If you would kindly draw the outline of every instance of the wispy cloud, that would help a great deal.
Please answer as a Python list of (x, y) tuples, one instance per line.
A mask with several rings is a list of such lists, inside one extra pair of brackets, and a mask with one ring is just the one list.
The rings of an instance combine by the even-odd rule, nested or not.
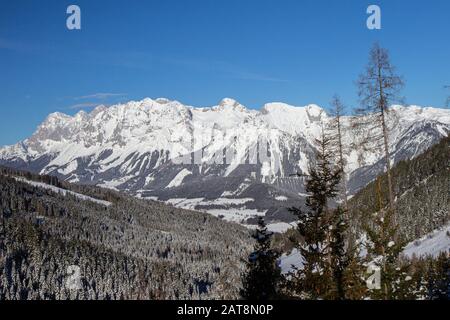
[[(446, 100), (446, 107), (449, 108), (450, 108), (450, 95), (449, 95)], [(450, 85), (448, 85), (444, 86), (445, 89), (449, 89), (450, 91)]]
[(124, 93), (93, 93), (95, 94), (91, 94), (74, 98), (76, 100), (92, 99), (105, 100), (110, 98), (119, 97), (123, 97), (128, 95)]
[(77, 109), (94, 108), (100, 105), (108, 106), (116, 102), (116, 98), (128, 96), (124, 93), (116, 93), (98, 92), (100, 93), (95, 93), (82, 96), (74, 97), (69, 98), (75, 101), (85, 100), (89, 101), (76, 103), (65, 108), (73, 110)]
[[(235, 79), (254, 81), (277, 82), (289, 82), (287, 80), (263, 73), (258, 73), (238, 65), (225, 61), (221, 61), (205, 59), (194, 59), (178, 58), (158, 57), (149, 52), (141, 51), (103, 52), (105, 51), (81, 51), (76, 57), (70, 56), (72, 63), (80, 63), (82, 64), (95, 62), (96, 65), (106, 65), (115, 67), (128, 68), (139, 70), (153, 70), (155, 65), (164, 64), (171, 66), (182, 67), (195, 72), (211, 72)], [(60, 52), (65, 48), (57, 47), (48, 47), (35, 43), (27, 43), (8, 40), (0, 37), (0, 49), (14, 50), (26, 53), (30, 53), (51, 56), (56, 60), (60, 60)], [(95, 93), (75, 98), (78, 100), (87, 99), (104, 99), (127, 96), (123, 93)], [(67, 61), (66, 56), (64, 63)]]
[(98, 107), (99, 103), (94, 102), (92, 103), (81, 103), (72, 105), (66, 108), (69, 109), (73, 110), (75, 109), (92, 108)]
[(282, 79), (277, 78), (264, 75), (255, 73), (243, 72), (235, 72), (234, 75), (237, 78), (243, 80), (253, 80), (258, 81), (277, 82), (288, 82), (288, 80)]
[(0, 39), (0, 49), (13, 50), (13, 51), (24, 52), (28, 52), (34, 50), (34, 48), (32, 45), (21, 42), (13, 41), (7, 39), (1, 38)]
[(210, 61), (182, 59), (165, 59), (164, 62), (179, 65), (193, 70), (200, 71), (211, 71), (220, 73), (232, 78), (236, 79), (247, 80), (262, 81), (275, 82), (288, 82), (288, 80), (278, 78), (258, 73), (250, 72), (239, 66), (223, 61)]

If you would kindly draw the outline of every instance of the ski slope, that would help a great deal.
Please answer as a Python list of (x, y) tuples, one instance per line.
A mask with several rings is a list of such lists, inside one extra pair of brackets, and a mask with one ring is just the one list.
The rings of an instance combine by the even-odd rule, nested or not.
[(18, 181), (23, 182), (33, 186), (45, 189), (50, 190), (53, 192), (61, 194), (65, 196), (69, 194), (74, 196), (83, 201), (88, 201), (96, 203), (105, 206), (109, 206), (113, 204), (110, 202), (98, 199), (78, 193), (51, 185), (40, 182), (32, 181), (19, 177), (13, 177)]

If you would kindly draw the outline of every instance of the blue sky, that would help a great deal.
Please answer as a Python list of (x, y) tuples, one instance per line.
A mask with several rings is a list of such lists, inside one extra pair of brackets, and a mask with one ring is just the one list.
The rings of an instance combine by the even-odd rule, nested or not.
[[(316, 103), (325, 107), (334, 93), (339, 93), (348, 106), (357, 104), (355, 81), (366, 65), (369, 48), (377, 41), (390, 50), (392, 61), (406, 80), (405, 94), (407, 103), (443, 107), (448, 93), (443, 87), (450, 84), (450, 0), (410, 1), (317, 0), (313, 1), (288, 0), (198, 0), (108, 1), (96, 0), (48, 1), (16, 0), (0, 2), (0, 145), (11, 144), (28, 137), (50, 112), (58, 111), (73, 114), (92, 104), (108, 104), (147, 97), (167, 97), (190, 105), (205, 106), (217, 104), (223, 97), (232, 97), (251, 108), (259, 108), (266, 102), (281, 101), (296, 105)], [(382, 30), (376, 31), (366, 29), (366, 8), (371, 4), (380, 5), (382, 12)], [(81, 7), (82, 30), (69, 31), (66, 27), (66, 9), (71, 3)]]

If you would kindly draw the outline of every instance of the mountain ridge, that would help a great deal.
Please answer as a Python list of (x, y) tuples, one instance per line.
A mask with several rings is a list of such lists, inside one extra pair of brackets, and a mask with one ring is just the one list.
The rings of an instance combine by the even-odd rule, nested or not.
[[(293, 220), (281, 207), (287, 207), (304, 198), (303, 179), (290, 177), (296, 172), (306, 173), (315, 156), (315, 140), (320, 133), (320, 121), (328, 122), (331, 118), (324, 109), (314, 104), (298, 107), (279, 102), (267, 103), (259, 110), (249, 109), (233, 99), (225, 98), (216, 106), (198, 108), (164, 98), (153, 99), (147, 98), (140, 101), (133, 101), (108, 107), (98, 106), (89, 113), (81, 111), (73, 116), (57, 113), (50, 114), (31, 137), (12, 146), (0, 148), (0, 164), (44, 174), (50, 174), (71, 182), (97, 185), (127, 192), (135, 196), (179, 203), (185, 203), (184, 199), (197, 199), (197, 205), (208, 212), (208, 206), (215, 209), (214, 214), (246, 221), (258, 215), (266, 215), (276, 222)], [(396, 162), (419, 155), (450, 132), (450, 110), (431, 108), (392, 106), (392, 121), (398, 116), (390, 137), (391, 155)], [(350, 195), (354, 194), (383, 171), (382, 153), (375, 150), (362, 151), (355, 149), (346, 156)], [(358, 137), (348, 130), (343, 139), (347, 145), (356, 145)], [(251, 152), (265, 143), (268, 149), (254, 156)], [(343, 122), (347, 129), (351, 127), (352, 116), (343, 116)], [(252, 202), (242, 203), (241, 198), (253, 198)], [(229, 150), (231, 155), (230, 159), (222, 160)], [(222, 202), (222, 213), (217, 207)], [(269, 200), (261, 198), (261, 194), (267, 196)], [(240, 214), (227, 214), (231, 210)], [(228, 199), (235, 199), (234, 204)], [(215, 205), (204, 205), (211, 202)]]

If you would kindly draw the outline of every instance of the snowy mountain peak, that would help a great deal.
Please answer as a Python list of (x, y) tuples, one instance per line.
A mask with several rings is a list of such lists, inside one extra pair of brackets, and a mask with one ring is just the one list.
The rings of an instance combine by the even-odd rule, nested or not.
[(450, 109), (445, 109), (430, 107), (422, 107), (415, 105), (404, 106), (400, 105), (394, 105), (390, 108), (395, 111), (400, 118), (407, 119), (410, 121), (414, 120), (416, 121), (427, 120), (431, 120), (446, 124), (450, 123)]
[(326, 116), (326, 113), (324, 109), (315, 104), (310, 104), (305, 107), (306, 109), (306, 111), (309, 117), (312, 121), (317, 121), (321, 119), (321, 117)]
[(75, 114), (74, 119), (81, 121), (83, 121), (87, 119), (90, 115), (88, 113), (83, 110), (79, 111), (79, 112)]
[(94, 117), (95, 116), (100, 113), (105, 111), (109, 108), (104, 105), (100, 105), (96, 107), (91, 111), (90, 116)]
[(72, 117), (68, 115), (60, 112), (52, 112), (54, 113), (50, 113), (44, 121), (44, 123), (55, 123), (61, 121), (67, 120), (71, 118)]
[(276, 128), (284, 132), (286, 132), (292, 135), (296, 135), (305, 136), (310, 141), (314, 141), (319, 132), (320, 124), (320, 120), (326, 119), (326, 114), (323, 109), (318, 106), (313, 104), (302, 107), (294, 106), (278, 102), (265, 104), (261, 111), (261, 114), (264, 119), (272, 128)]
[(222, 99), (217, 107), (216, 107), (212, 109), (221, 111), (229, 109), (231, 110), (242, 111), (246, 111), (247, 109), (241, 104), (237, 101), (231, 98), (225, 98), (223, 99)]
[(261, 112), (265, 114), (272, 112), (287, 112), (290, 110), (294, 110), (296, 107), (283, 103), (279, 102), (272, 102), (266, 104), (262, 107)]
[(278, 102), (266, 103), (261, 110), (262, 114), (275, 113), (281, 113), (286, 115), (290, 114), (299, 116), (299, 115), (303, 114), (307, 115), (312, 118), (319, 119), (320, 115), (325, 114), (325, 112), (322, 108), (315, 104), (312, 104), (304, 106), (303, 107), (290, 105), (285, 103)]
[(154, 104), (155, 101), (152, 99), (148, 97), (146, 98), (145, 98), (139, 102), (141, 106), (142, 105), (150, 105)]
[(166, 98), (160, 97), (161, 98), (156, 98), (158, 99), (154, 100), (160, 104), (166, 104), (170, 102), (170, 100)]

